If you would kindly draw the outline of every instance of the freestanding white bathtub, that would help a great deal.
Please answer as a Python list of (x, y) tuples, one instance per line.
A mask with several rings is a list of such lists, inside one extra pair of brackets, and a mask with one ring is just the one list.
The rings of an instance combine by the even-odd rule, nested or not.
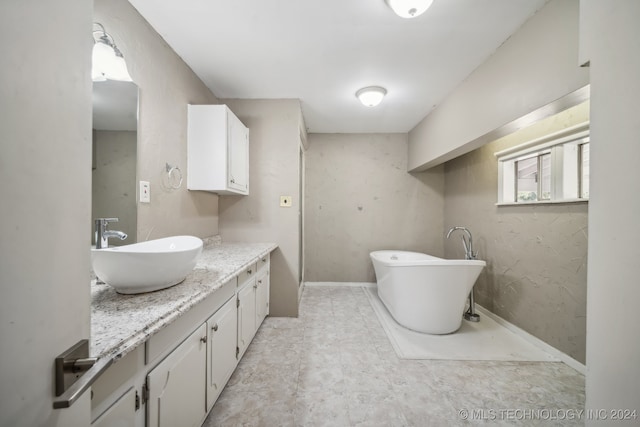
[(447, 260), (421, 253), (405, 251), (383, 250), (370, 253), (377, 280), (377, 290), (379, 297), (396, 321), (403, 326), (418, 332), (433, 334), (446, 334), (454, 332), (460, 328), (465, 304), (470, 292), (486, 262), (481, 260)]

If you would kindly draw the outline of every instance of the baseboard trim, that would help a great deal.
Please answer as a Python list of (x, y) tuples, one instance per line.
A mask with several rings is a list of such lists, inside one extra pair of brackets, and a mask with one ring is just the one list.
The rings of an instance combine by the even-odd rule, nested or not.
[(315, 287), (364, 287), (368, 288), (372, 287), (376, 287), (376, 282), (304, 282), (304, 286)]
[(586, 376), (586, 366), (565, 353), (552, 346), (499, 316), (476, 303), (476, 311), (483, 315), (486, 315), (498, 323), (525, 340), (550, 354), (580, 373)]

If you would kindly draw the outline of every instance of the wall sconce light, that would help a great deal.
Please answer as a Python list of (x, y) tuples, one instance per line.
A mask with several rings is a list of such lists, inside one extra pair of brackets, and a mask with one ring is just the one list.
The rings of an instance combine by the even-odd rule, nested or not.
[(385, 0), (388, 6), (399, 16), (403, 18), (414, 18), (424, 13), (432, 4), (434, 0)]
[(364, 106), (371, 107), (377, 106), (383, 99), (387, 92), (385, 88), (377, 86), (370, 86), (358, 90), (355, 95), (360, 101)]
[[(114, 80), (131, 82), (132, 80), (128, 72), (124, 57), (119, 49), (118, 49), (112, 36), (107, 33), (102, 25), (98, 23), (94, 23), (93, 37), (94, 39), (94, 45), (92, 55), (92, 81), (97, 81)], [(100, 27), (97, 31), (94, 27)]]

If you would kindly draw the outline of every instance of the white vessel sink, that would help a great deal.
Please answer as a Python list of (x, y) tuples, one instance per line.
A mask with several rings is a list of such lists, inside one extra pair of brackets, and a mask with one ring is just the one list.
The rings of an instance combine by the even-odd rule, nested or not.
[(164, 289), (182, 282), (195, 266), (198, 257), (202, 251), (203, 241), (197, 237), (189, 236), (175, 236), (128, 245), (103, 249), (91, 249), (92, 265), (95, 273), (98, 278), (116, 289), (117, 293), (128, 294), (136, 294)]

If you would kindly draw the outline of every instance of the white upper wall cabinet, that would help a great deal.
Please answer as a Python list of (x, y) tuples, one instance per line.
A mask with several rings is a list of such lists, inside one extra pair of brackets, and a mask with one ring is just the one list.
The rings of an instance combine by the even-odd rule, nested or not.
[(188, 159), (187, 186), (189, 190), (200, 190), (213, 192), (223, 195), (231, 195), (236, 194), (249, 195), (249, 131), (226, 105), (188, 105)]

